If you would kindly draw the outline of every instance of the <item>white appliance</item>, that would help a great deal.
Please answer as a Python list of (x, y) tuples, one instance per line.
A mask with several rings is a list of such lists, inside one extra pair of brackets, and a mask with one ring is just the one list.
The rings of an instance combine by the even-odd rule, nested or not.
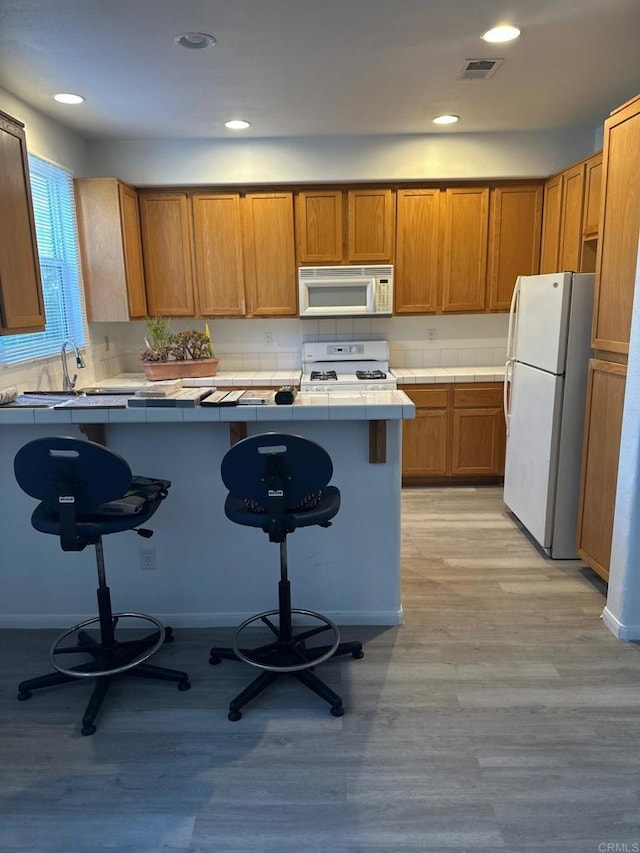
[(576, 532), (588, 365), (589, 358), (594, 286), (594, 274), (562, 272), (554, 274), (518, 277), (515, 287), (510, 311), (505, 382), (505, 414), (507, 426), (507, 443), (504, 488), (504, 502), (544, 550), (554, 559), (576, 559)]
[(393, 266), (389, 265), (371, 266), (299, 267), (298, 273), (300, 318), (312, 318), (374, 316), (391, 316), (393, 304)]
[(302, 364), (301, 391), (306, 392), (320, 391), (333, 393), (343, 391), (394, 390), (397, 386), (396, 378), (389, 371), (389, 349), (387, 341), (351, 341), (347, 342), (308, 342), (303, 344), (302, 355)]

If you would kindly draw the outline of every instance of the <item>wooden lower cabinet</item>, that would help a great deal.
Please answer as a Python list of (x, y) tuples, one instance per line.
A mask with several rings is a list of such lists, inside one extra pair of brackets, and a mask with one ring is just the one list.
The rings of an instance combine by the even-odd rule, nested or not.
[(505, 428), (502, 407), (502, 385), (498, 383), (460, 383), (402, 388), (416, 405), (416, 419), (403, 422), (403, 484), (408, 485), (474, 482), (498, 482), (504, 473), (505, 441)]
[(404, 389), (416, 406), (416, 419), (403, 421), (403, 478), (410, 482), (432, 477), (442, 477), (448, 474), (450, 452), (449, 447), (450, 434), (449, 423), (449, 386), (445, 385), (412, 388), (411, 391)]
[(614, 517), (619, 453), (626, 378), (627, 365), (592, 359), (589, 365), (582, 471), (581, 492), (577, 529), (578, 555), (604, 580), (608, 581)]

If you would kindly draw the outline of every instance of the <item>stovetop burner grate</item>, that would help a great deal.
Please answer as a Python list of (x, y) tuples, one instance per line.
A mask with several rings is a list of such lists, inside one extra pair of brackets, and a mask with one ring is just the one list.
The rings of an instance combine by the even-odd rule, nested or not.
[(387, 374), (381, 370), (377, 369), (378, 370), (357, 370), (355, 374), (358, 380), (378, 380), (387, 378)]
[(337, 381), (337, 374), (335, 370), (329, 370), (327, 371), (312, 371), (310, 377), (312, 381)]

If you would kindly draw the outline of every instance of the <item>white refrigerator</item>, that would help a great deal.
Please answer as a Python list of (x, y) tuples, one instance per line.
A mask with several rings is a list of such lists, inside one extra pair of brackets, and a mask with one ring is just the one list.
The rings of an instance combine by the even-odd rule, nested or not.
[(554, 559), (576, 559), (576, 534), (588, 365), (591, 353), (590, 344), (594, 286), (594, 274), (561, 273), (519, 277), (516, 282), (510, 311), (504, 398), (507, 433), (504, 502), (546, 553)]

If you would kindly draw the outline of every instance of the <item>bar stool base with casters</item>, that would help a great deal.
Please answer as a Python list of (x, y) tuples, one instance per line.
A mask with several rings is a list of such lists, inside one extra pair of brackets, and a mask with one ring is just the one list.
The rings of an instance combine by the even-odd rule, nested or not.
[[(279, 543), (281, 576), (278, 586), (279, 607), (248, 618), (234, 631), (230, 648), (211, 647), (209, 662), (214, 665), (226, 660), (241, 660), (263, 671), (229, 703), (228, 720), (241, 720), (241, 708), (269, 687), (283, 675), (290, 675), (329, 704), (332, 716), (341, 717), (344, 712), (342, 698), (311, 670), (332, 657), (351, 654), (355, 660), (365, 656), (359, 641), (341, 642), (338, 627), (327, 617), (314, 611), (291, 608), (291, 586), (288, 576), (286, 535), (299, 527), (315, 525), (328, 527), (340, 507), (340, 494), (337, 488), (328, 485), (333, 469), (330, 458), (321, 446), (299, 436), (271, 433), (242, 440), (226, 454), (222, 464), (222, 478), (230, 492), (225, 504), (225, 513), (233, 522), (261, 528), (269, 534), (270, 541)], [(275, 637), (272, 641), (254, 648), (241, 646), (241, 636), (245, 630), (260, 623), (264, 624)], [(307, 647), (307, 640), (330, 631), (331, 642), (321, 646)], [(297, 615), (318, 624), (294, 630), (293, 617)]]
[[(29, 700), (33, 691), (82, 679), (94, 679), (95, 683), (82, 719), (81, 733), (86, 736), (96, 732), (95, 720), (114, 678), (126, 676), (176, 682), (181, 691), (191, 688), (187, 672), (154, 665), (147, 662), (165, 643), (174, 641), (173, 632), (155, 617), (140, 613), (113, 613), (110, 592), (106, 579), (102, 536), (131, 529), (148, 539), (153, 532), (141, 527), (155, 512), (168, 493), (169, 481), (133, 478), (129, 466), (118, 454), (92, 442), (63, 437), (37, 439), (24, 446), (16, 456), (14, 467), (17, 481), (24, 491), (41, 501), (32, 514), (31, 523), (37, 531), (58, 536), (64, 551), (81, 551), (88, 545), (95, 546), (98, 580), (97, 596), (98, 616), (86, 620), (63, 632), (50, 647), (49, 658), (53, 672), (23, 681), (18, 685), (18, 701)], [(119, 514), (120, 509), (133, 494), (142, 499), (133, 502), (139, 509), (134, 515)], [(124, 638), (124, 632), (131, 629), (137, 636), (142, 629), (138, 625), (143, 625), (143, 637)], [(84, 655), (84, 660), (76, 665), (70, 662), (75, 655)], [(94, 625), (98, 632), (90, 632)], [(75, 635), (75, 642), (67, 641)]]

